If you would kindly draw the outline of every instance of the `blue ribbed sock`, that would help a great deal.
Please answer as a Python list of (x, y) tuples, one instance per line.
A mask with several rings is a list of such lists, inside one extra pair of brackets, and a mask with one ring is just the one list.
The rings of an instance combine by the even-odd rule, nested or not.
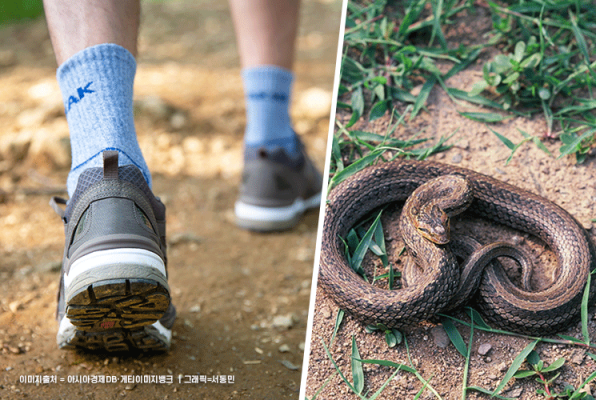
[(282, 147), (291, 155), (295, 155), (299, 152), (295, 135), (291, 125), (289, 110), (290, 99), (293, 76), (292, 72), (279, 67), (266, 65), (247, 69), (242, 71), (246, 102), (247, 123), (244, 140), (246, 147), (263, 147), (270, 149)]
[(63, 63), (57, 70), (57, 78), (62, 93), (70, 134), (72, 154), (72, 165), (67, 182), (68, 195), (72, 198), (80, 173), (88, 168), (103, 166), (102, 152), (106, 150), (119, 150), (119, 165), (133, 164), (140, 168), (147, 181), (151, 186), (151, 177), (137, 141), (133, 117), (133, 85), (136, 68), (136, 62), (132, 54), (122, 47), (114, 44), (102, 44), (82, 50)]

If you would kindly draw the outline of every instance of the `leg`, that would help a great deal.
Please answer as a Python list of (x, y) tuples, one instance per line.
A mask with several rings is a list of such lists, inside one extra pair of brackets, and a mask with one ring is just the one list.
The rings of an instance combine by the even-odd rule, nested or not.
[[(65, 222), (65, 254), (62, 268), (57, 315), (59, 322), (57, 341), (61, 348), (81, 347), (93, 350), (123, 351), (133, 347), (145, 350), (166, 349), (169, 345), (175, 310), (171, 304), (167, 280), (165, 242), (165, 206), (151, 193), (149, 172), (137, 142), (132, 109), (133, 84), (136, 68), (135, 54), (139, 19), (139, 4), (138, 0), (114, 1), (87, 0), (75, 2), (45, 0), (46, 15), (58, 64), (57, 78), (61, 89), (70, 132), (73, 163), (67, 184), (70, 201), (53, 198), (51, 203)], [(60, 210), (59, 203), (67, 204), (65, 211)]]
[(108, 1), (90, 0), (67, 2), (56, 0), (45, 0), (44, 5), (52, 42), (58, 63), (57, 77), (62, 92), (70, 133), (72, 153), (72, 166), (67, 183), (68, 193), (72, 197), (80, 174), (85, 168), (102, 166), (101, 152), (105, 150), (119, 150), (121, 164), (133, 164), (140, 168), (150, 186), (151, 177), (137, 142), (132, 109), (133, 86), (136, 69), (135, 58), (140, 9), (139, 0)]
[(122, 46), (135, 56), (137, 52), (137, 40), (140, 15), (140, 5), (139, 0), (129, 0), (111, 1), (93, 0), (66, 2), (58, 0), (44, 0), (44, 8), (52, 43), (56, 57), (58, 65), (63, 64), (66, 60), (80, 51), (93, 46), (105, 43), (112, 43)]
[(298, 23), (299, 0), (229, 0), (236, 33), (238, 47), (243, 69), (264, 65), (274, 65), (288, 70), (292, 69), (293, 64), (295, 41)]
[(292, 68), (298, 18), (299, 0), (229, 0), (232, 12), (243, 70), (242, 74), (246, 98), (247, 123), (244, 140), (245, 144), (244, 158), (245, 162), (240, 197), (235, 206), (237, 224), (244, 228), (261, 231), (278, 230), (293, 227), (306, 209), (319, 206), (322, 181), (321, 176), (306, 155), (303, 146), (293, 131), (289, 114), (291, 87), (293, 79)]

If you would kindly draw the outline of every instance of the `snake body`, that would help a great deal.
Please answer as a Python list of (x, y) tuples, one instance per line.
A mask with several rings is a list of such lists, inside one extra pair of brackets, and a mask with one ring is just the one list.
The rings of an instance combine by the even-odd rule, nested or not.
[[(369, 167), (351, 176), (335, 188), (328, 196), (323, 231), (318, 284), (341, 308), (367, 324), (382, 323), (388, 327), (405, 327), (424, 320), (444, 309), (458, 290), (460, 276), (453, 255), (445, 255), (442, 246), (431, 246), (418, 256), (429, 263), (422, 277), (417, 279), (415, 285), (399, 290), (388, 291), (368, 284), (351, 270), (342, 252), (343, 246), (341, 240), (355, 223), (369, 212), (382, 205), (406, 200), (417, 187), (434, 178), (446, 175), (464, 176), (472, 185), (473, 199), (468, 209), (473, 214), (536, 236), (543, 240), (555, 254), (558, 265), (558, 274), (553, 284), (545, 290), (534, 292), (516, 287), (496, 263), (491, 263), (485, 268), (479, 291), (479, 306), (487, 320), (502, 328), (526, 334), (542, 334), (562, 330), (578, 315), (584, 288), (590, 271), (595, 267), (594, 249), (583, 229), (569, 213), (547, 199), (477, 172), (440, 163), (400, 160)], [(411, 232), (402, 232), (402, 235), (411, 236)]]

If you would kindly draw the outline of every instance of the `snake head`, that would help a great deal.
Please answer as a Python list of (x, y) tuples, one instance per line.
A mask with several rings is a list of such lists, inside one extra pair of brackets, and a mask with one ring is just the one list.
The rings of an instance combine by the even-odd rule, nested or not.
[(421, 235), (432, 242), (441, 245), (447, 244), (450, 240), (449, 217), (441, 208), (435, 204), (431, 204), (423, 208), (419, 214), (415, 224), (416, 228)]

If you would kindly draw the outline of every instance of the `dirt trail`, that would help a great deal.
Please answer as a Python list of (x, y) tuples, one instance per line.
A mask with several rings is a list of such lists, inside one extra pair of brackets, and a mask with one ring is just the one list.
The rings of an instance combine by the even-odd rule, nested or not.
[[(267, 399), (298, 398), (318, 214), (311, 211), (291, 233), (261, 235), (239, 230), (230, 222), (241, 170), (241, 144), (244, 120), (243, 96), (232, 28), (226, 3), (200, 1), (144, 2), (135, 97), (136, 126), (141, 146), (154, 176), (154, 191), (167, 203), (170, 283), (178, 313), (171, 352), (157, 356), (94, 354), (59, 351), (55, 344), (55, 300), (64, 240), (60, 221), (47, 204), (50, 195), (62, 193), (70, 161), (67, 136), (68, 132), (55, 77), (55, 65), (45, 23), (40, 21), (0, 28), (0, 267), (0, 399), (61, 399), (170, 398), (244, 398)], [(303, 2), (296, 69), (297, 75), (292, 113), (296, 130), (301, 134), (318, 166), (323, 167), (340, 15), (339, 1), (307, 0)], [(173, 384), (121, 383), (121, 375), (172, 375)], [(76, 376), (118, 376), (119, 384), (60, 383), (60, 379)], [(56, 376), (57, 384), (20, 383), (21, 375)], [(186, 384), (187, 375), (203, 376), (211, 381)], [(213, 383), (213, 376), (233, 376), (234, 383)]]

